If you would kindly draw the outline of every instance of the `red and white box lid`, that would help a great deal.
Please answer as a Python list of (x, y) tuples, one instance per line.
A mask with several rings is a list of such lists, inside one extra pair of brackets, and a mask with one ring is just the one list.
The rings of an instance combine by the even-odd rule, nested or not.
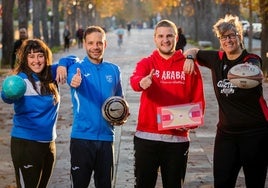
[(181, 128), (185, 128), (198, 127), (204, 124), (204, 120), (202, 104), (203, 103), (200, 102), (196, 103), (189, 103), (185, 104), (168, 106), (158, 107), (157, 110), (157, 116), (158, 130), (175, 129)]

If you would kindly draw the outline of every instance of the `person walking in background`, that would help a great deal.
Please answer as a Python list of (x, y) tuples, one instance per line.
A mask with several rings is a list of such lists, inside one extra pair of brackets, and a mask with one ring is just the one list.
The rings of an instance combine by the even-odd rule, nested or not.
[(185, 128), (177, 129), (158, 130), (157, 113), (157, 108), (166, 106), (193, 103), (201, 103), (203, 112), (205, 105), (203, 89), (203, 84), (201, 76), (197, 66), (195, 75), (184, 75), (183, 68), (185, 58), (181, 51), (176, 51), (175, 46), (178, 39), (176, 24), (168, 20), (162, 20), (156, 24), (154, 32), (154, 41), (157, 49), (149, 56), (139, 61), (130, 78), (130, 84), (134, 91), (141, 92), (140, 104), (137, 127), (134, 138), (135, 174), (136, 188), (151, 188), (155, 187), (158, 174), (160, 168), (163, 185), (163, 187), (174, 188), (183, 187), (187, 164), (190, 140), (189, 135), (189, 130)]
[[(250, 63), (258, 67), (262, 67), (262, 61), (260, 57), (254, 54), (248, 53), (243, 44), (243, 31), (241, 23), (237, 16), (226, 15), (225, 17), (218, 20), (212, 28), (219, 40), (221, 51), (204, 50), (200, 50), (196, 48), (191, 48), (185, 52), (185, 56), (191, 56), (196, 59), (199, 65), (204, 66), (210, 69), (212, 73), (213, 85), (218, 103), (219, 107), (219, 120), (217, 124), (217, 129), (215, 141), (213, 162), (214, 178), (214, 184), (215, 188), (234, 188), (237, 180), (240, 169), (243, 168), (245, 179), (246, 188), (264, 188), (267, 174), (268, 154), (268, 119), (268, 108), (263, 96), (263, 89), (261, 84), (250, 89), (241, 89), (230, 82), (227, 77), (228, 71), (237, 64), (246, 63)], [(184, 71), (191, 74), (195, 69), (195, 64), (193, 60), (186, 60), (185, 64)]]
[[(112, 96), (123, 96), (121, 81), (121, 74), (118, 66), (107, 61), (103, 60), (104, 51), (107, 45), (105, 32), (100, 26), (90, 26), (85, 30), (84, 39), (84, 47), (86, 51), (86, 55), (83, 60), (79, 61), (77, 57), (73, 56), (64, 57), (60, 59), (59, 64), (68, 69), (68, 77), (67, 81), (71, 88), (71, 94), (73, 106), (73, 122), (72, 126), (70, 147), (71, 159), (71, 174), (72, 184), (74, 188), (88, 187), (90, 183), (92, 173), (94, 172), (94, 183), (97, 188), (111, 188), (112, 186), (114, 163), (114, 149), (113, 142), (115, 138), (114, 131), (115, 131), (114, 126), (104, 119), (102, 115), (102, 106), (106, 99)], [(62, 76), (58, 77), (64, 77), (65, 75), (64, 71), (61, 71)]]
[(131, 22), (128, 22), (127, 25), (127, 29), (128, 35), (129, 37), (131, 33), (131, 29), (132, 25)]
[(15, 74), (24, 79), (26, 86), (26, 93), (20, 98), (16, 99), (8, 98), (2, 90), (1, 93), (1, 97), (4, 102), (10, 104), (14, 104), (14, 108), (13, 125), (11, 133), (11, 155), (15, 171), (17, 188), (18, 187), (46, 188), (52, 173), (56, 158), (56, 147), (55, 143), (56, 135), (56, 126), (60, 101), (60, 97), (55, 78), (56, 69), (57, 65), (52, 65), (52, 53), (46, 44), (42, 41), (38, 39), (26, 39), (23, 43), (17, 53), (17, 65), (13, 71)]
[(20, 28), (19, 31), (19, 39), (14, 42), (12, 55), (11, 68), (12, 69), (16, 68), (15, 67), (16, 61), (16, 55), (18, 50), (22, 44), (24, 40), (28, 39), (28, 33), (26, 28)]
[(185, 36), (182, 31), (182, 28), (180, 27), (177, 28), (178, 32), (178, 41), (177, 41), (175, 49), (177, 50), (181, 50), (184, 51), (184, 47), (186, 46), (187, 42), (187, 40)]
[(80, 25), (80, 26), (76, 32), (76, 35), (78, 44), (78, 48), (82, 48), (83, 46), (83, 38), (84, 30), (82, 25)]
[(66, 25), (63, 33), (64, 45), (64, 51), (69, 51), (70, 43), (71, 33), (68, 26)]
[(121, 47), (123, 43), (124, 30), (122, 25), (120, 24), (117, 30), (116, 29), (116, 33), (118, 37), (118, 42), (117, 40), (119, 48), (121, 48)]

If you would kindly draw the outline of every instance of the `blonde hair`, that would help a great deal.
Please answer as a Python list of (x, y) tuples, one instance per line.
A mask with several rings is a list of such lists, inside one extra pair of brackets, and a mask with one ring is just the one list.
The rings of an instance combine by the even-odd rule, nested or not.
[(224, 18), (219, 19), (213, 26), (213, 31), (216, 35), (218, 38), (224, 34), (226, 32), (230, 30), (234, 31), (238, 36), (239, 34), (241, 41), (241, 45), (240, 43), (241, 48), (244, 48), (243, 39), (243, 29), (242, 24), (239, 20), (239, 17), (227, 14)]
[(154, 35), (156, 34), (156, 30), (160, 27), (171, 27), (174, 31), (175, 35), (179, 35), (178, 34), (177, 26), (172, 21), (168, 20), (162, 20), (158, 22), (155, 27), (154, 31)]

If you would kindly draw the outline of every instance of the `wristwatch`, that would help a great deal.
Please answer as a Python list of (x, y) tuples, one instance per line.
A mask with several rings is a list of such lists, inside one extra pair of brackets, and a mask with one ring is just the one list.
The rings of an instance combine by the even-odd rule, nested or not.
[(187, 54), (186, 59), (190, 59), (194, 61), (194, 57), (192, 55), (188, 55)]

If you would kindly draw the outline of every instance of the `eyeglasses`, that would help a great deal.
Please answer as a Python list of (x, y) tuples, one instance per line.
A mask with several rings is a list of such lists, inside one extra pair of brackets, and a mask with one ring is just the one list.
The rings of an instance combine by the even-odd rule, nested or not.
[(228, 35), (223, 35), (218, 38), (222, 41), (226, 41), (228, 39), (226, 38), (232, 39), (236, 39), (237, 33), (232, 33)]

